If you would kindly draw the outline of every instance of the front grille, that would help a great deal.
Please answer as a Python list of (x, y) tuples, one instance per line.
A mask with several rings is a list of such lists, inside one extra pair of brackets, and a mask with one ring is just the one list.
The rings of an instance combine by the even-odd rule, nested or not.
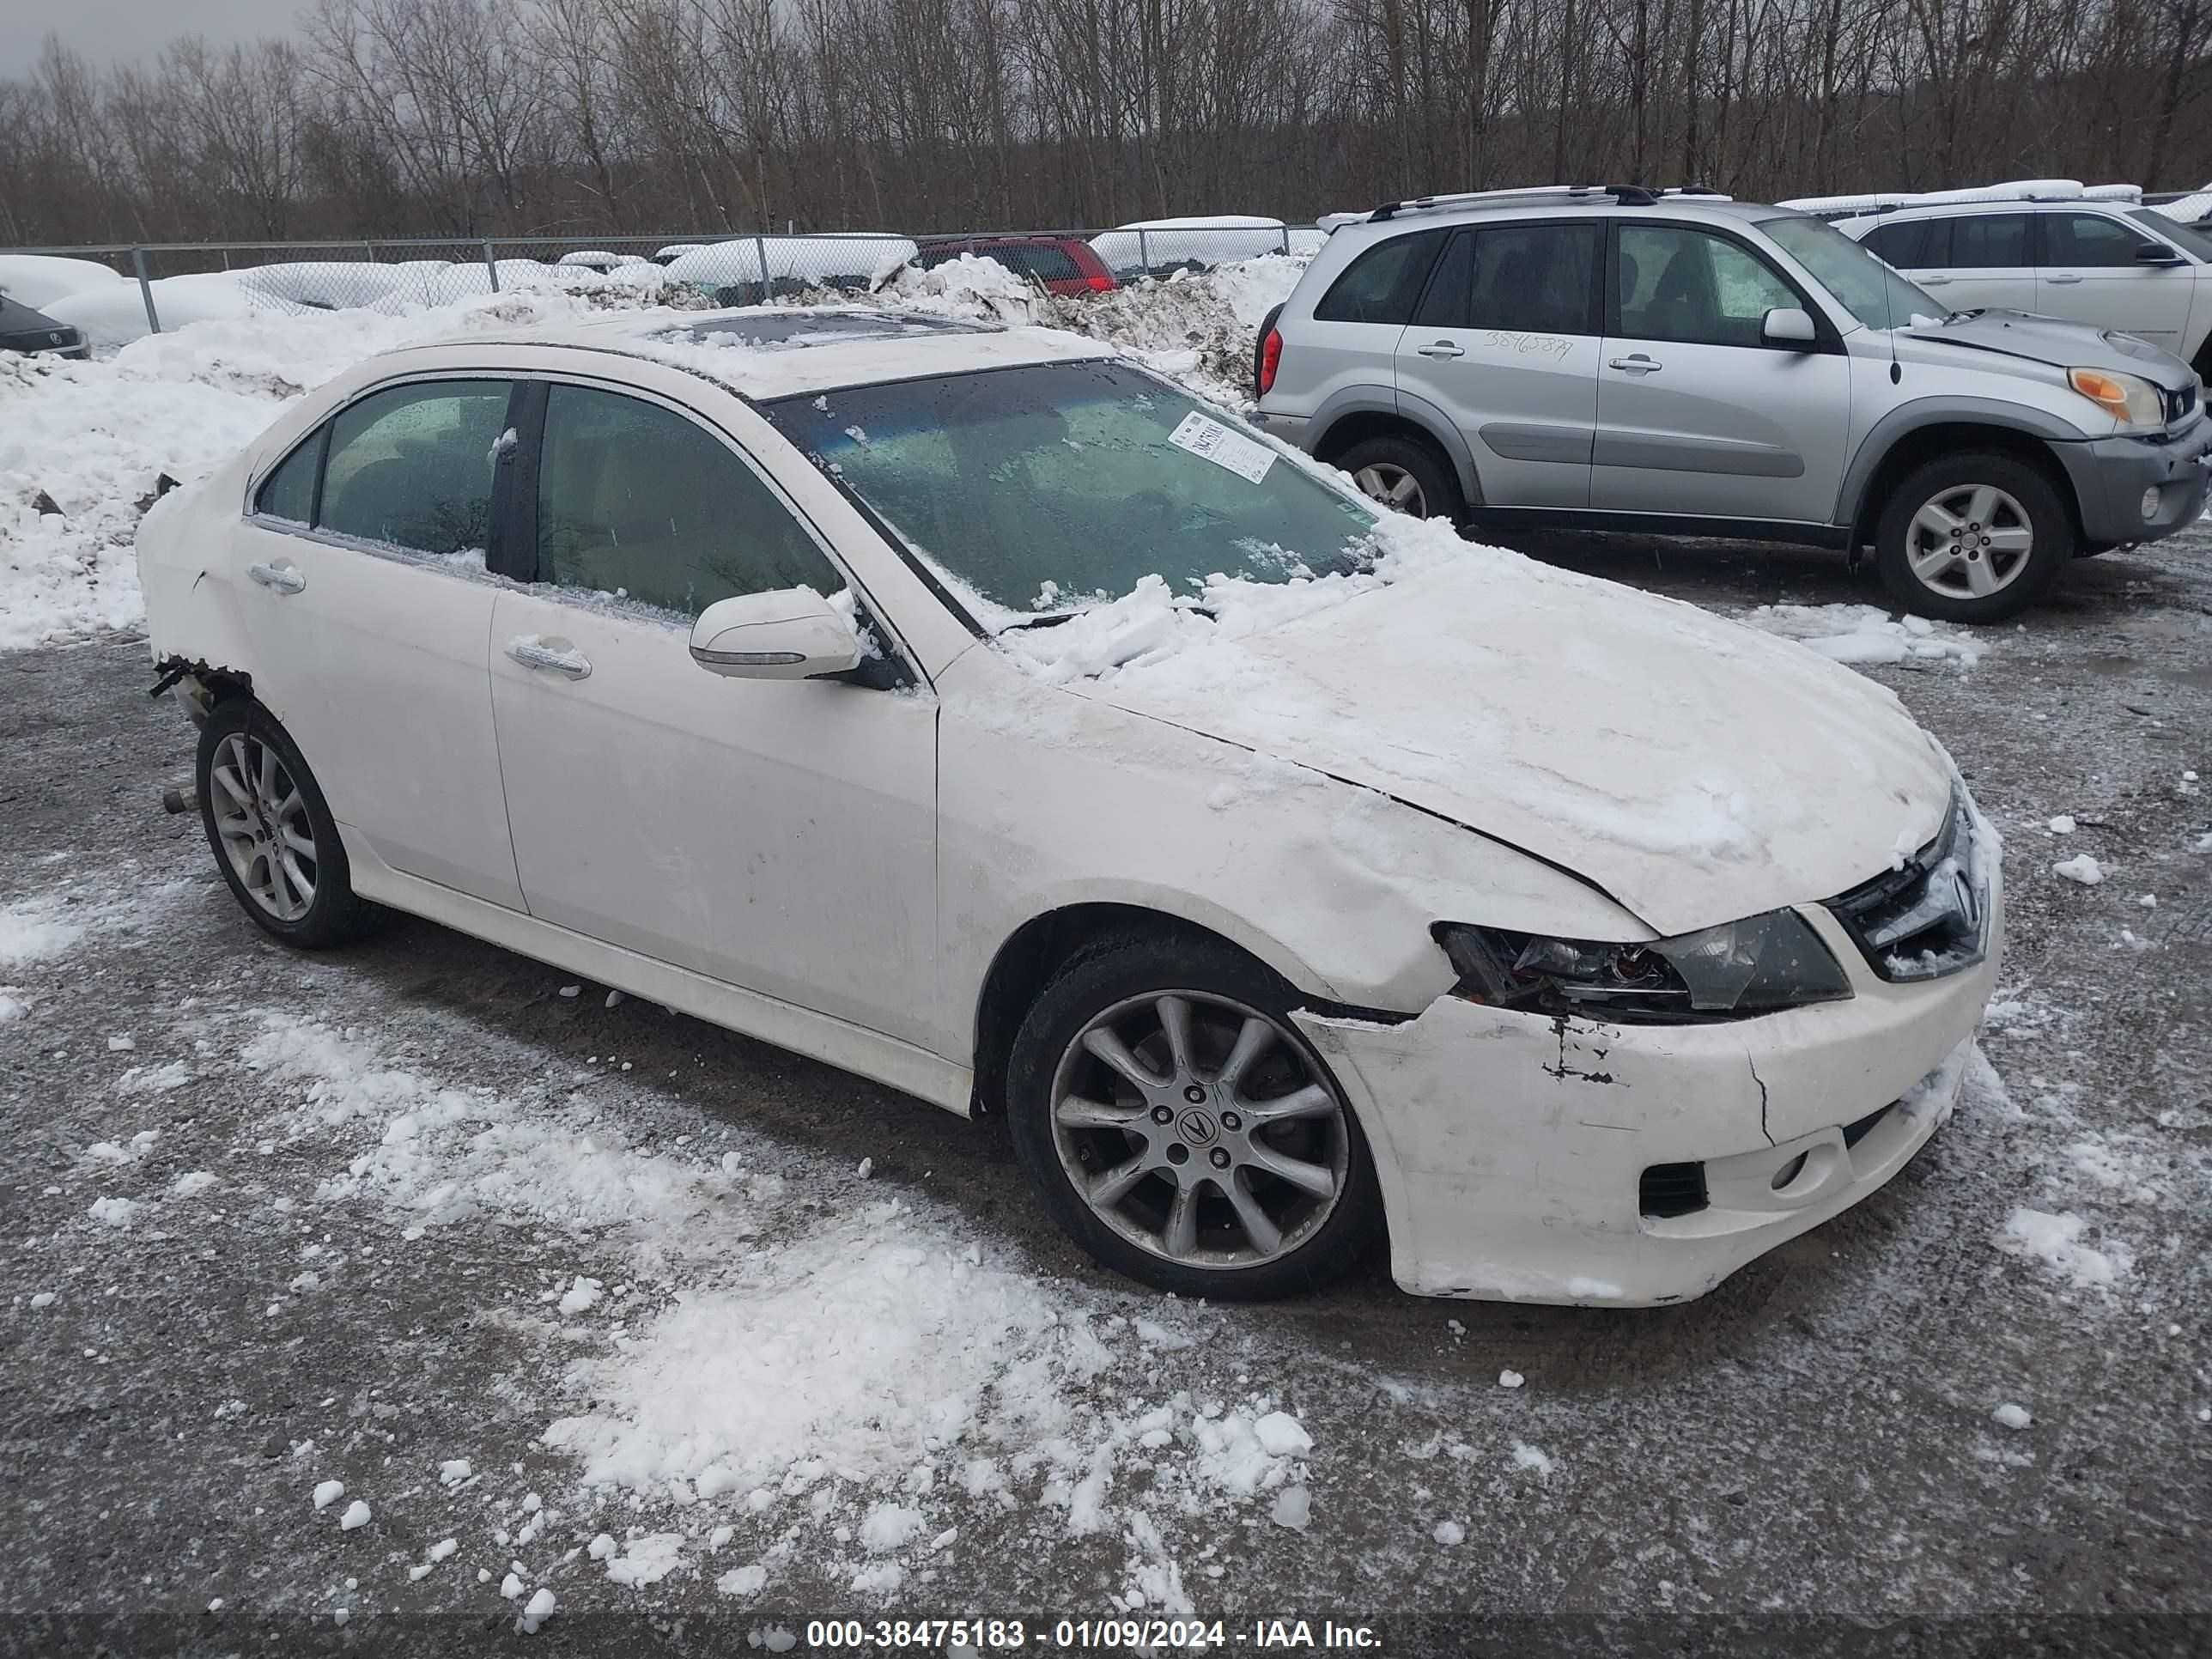
[(2197, 386), (2192, 385), (2178, 392), (2165, 392), (2166, 424), (2171, 425), (2184, 422), (2197, 404), (2198, 392)]
[(1984, 958), (1989, 919), (1989, 883), (1979, 867), (1972, 810), (1962, 795), (1956, 795), (1939, 836), (1904, 864), (1826, 902), (1875, 972), (1887, 981), (1910, 981), (1942, 977), (1975, 965)]
[(1692, 1213), (1706, 1208), (1709, 1201), (1704, 1163), (1698, 1161), (1655, 1164), (1645, 1169), (1639, 1178), (1639, 1210), (1646, 1217), (1669, 1218)]

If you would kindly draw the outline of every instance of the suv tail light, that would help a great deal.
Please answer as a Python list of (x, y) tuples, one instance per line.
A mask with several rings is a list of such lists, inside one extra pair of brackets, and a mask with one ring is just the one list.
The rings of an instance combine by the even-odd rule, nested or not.
[(1115, 276), (1103, 271), (1088, 276), (1087, 281), (1089, 289), (1097, 293), (1114, 290), (1117, 285)]
[(1279, 373), (1283, 342), (1279, 330), (1271, 327), (1263, 343), (1257, 386), (1259, 395), (1265, 396), (1271, 390)]

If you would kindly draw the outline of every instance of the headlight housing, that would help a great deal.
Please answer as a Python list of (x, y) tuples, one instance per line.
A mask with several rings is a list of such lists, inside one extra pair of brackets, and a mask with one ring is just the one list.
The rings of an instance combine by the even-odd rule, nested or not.
[(1573, 1013), (1615, 1022), (1685, 1024), (1744, 1018), (1852, 996), (1849, 978), (1820, 938), (1795, 910), (1785, 908), (1669, 939), (1638, 943), (1577, 941), (1453, 922), (1437, 922), (1431, 930), (1460, 976), (1452, 994), (1492, 1006), (1547, 1014)]
[(2160, 428), (2166, 424), (2165, 399), (2159, 387), (2136, 376), (2101, 369), (2077, 367), (2068, 369), (2068, 380), (2073, 390), (2096, 404), (2125, 427)]

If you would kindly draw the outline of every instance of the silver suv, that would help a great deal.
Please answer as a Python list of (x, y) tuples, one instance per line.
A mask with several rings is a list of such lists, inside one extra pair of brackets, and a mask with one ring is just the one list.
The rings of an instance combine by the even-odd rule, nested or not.
[(1409, 512), (1494, 526), (1534, 524), (1763, 538), (1875, 552), (1885, 584), (1909, 610), (1956, 622), (1991, 622), (2029, 605), (2073, 556), (2166, 536), (2197, 518), (2212, 474), (2212, 428), (2196, 371), (2169, 353), (2132, 336), (2008, 312), (1953, 313), (1818, 218), (1702, 194), (1565, 188), (1390, 204), (1332, 235), (1284, 307), (1263, 325), (1255, 359), (1260, 420), (1267, 429), (1350, 471), (1366, 494)]

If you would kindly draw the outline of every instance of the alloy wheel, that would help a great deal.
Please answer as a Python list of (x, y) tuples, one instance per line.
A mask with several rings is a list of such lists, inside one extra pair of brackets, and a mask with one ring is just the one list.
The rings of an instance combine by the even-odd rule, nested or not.
[(315, 843), (305, 799), (274, 746), (242, 732), (222, 738), (209, 770), (214, 822), (224, 853), (240, 884), (262, 909), (276, 921), (294, 923), (306, 915), (314, 902), (318, 870)]
[(1947, 486), (1917, 509), (1907, 531), (1906, 556), (1914, 577), (1930, 591), (1958, 600), (1986, 599), (2008, 587), (2028, 568), (2035, 544), (2033, 521), (2013, 495), (1991, 485), (1966, 483)]
[(1062, 1170), (1094, 1215), (1133, 1245), (1174, 1262), (1211, 1268), (1244, 1268), (1279, 1259), (1297, 1249), (1327, 1222), (1346, 1188), (1352, 1149), (1348, 1108), (1300, 1036), (1268, 1015), (1228, 997), (1195, 991), (1167, 991), (1126, 1000), (1102, 1012), (1071, 1041), (1056, 1066), (1052, 1091), (1052, 1133)]
[(1417, 478), (1408, 470), (1384, 462), (1378, 462), (1360, 468), (1352, 474), (1354, 484), (1368, 497), (1416, 517), (1427, 517), (1425, 495)]

